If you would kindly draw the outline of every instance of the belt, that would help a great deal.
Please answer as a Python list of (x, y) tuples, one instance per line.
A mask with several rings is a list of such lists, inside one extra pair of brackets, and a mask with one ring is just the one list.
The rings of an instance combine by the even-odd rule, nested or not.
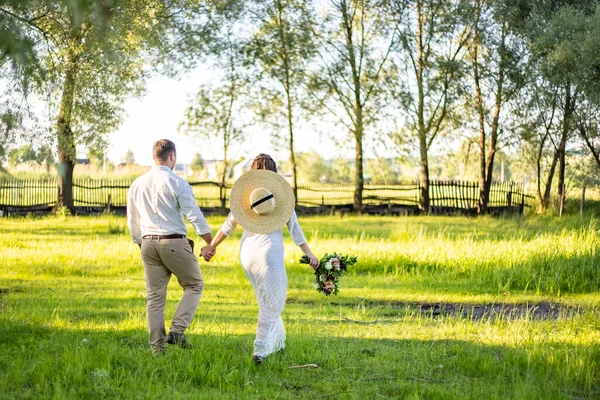
[(143, 236), (143, 239), (159, 240), (164, 239), (182, 239), (186, 238), (186, 235), (176, 234), (171, 234), (167, 235), (147, 235)]

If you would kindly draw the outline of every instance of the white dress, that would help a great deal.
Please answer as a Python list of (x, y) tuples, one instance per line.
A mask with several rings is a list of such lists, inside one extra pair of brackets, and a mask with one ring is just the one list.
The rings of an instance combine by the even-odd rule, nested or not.
[[(242, 237), (240, 249), (240, 258), (242, 266), (255, 291), (259, 307), (256, 337), (254, 344), (254, 355), (264, 357), (285, 347), (285, 332), (281, 315), (285, 305), (287, 285), (287, 277), (284, 264), (284, 250), (282, 228), (270, 234), (257, 234), (245, 230)], [(307, 242), (294, 212), (287, 226), (294, 243), (299, 246)], [(222, 234), (230, 236), (237, 226), (237, 222), (231, 212), (221, 227)]]

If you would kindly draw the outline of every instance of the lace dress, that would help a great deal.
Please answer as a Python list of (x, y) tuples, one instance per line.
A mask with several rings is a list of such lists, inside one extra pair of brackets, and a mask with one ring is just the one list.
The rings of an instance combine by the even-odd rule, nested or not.
[[(244, 231), (241, 242), (240, 251), (240, 258), (242, 266), (255, 291), (259, 307), (256, 337), (254, 344), (254, 355), (264, 357), (285, 347), (285, 332), (281, 315), (285, 305), (287, 285), (287, 277), (284, 264), (284, 250), (282, 230), (281, 229), (269, 234), (260, 234)], [(299, 246), (307, 242), (294, 212), (287, 226), (294, 243)], [(237, 227), (237, 222), (231, 212), (221, 227), (222, 233), (229, 237)]]

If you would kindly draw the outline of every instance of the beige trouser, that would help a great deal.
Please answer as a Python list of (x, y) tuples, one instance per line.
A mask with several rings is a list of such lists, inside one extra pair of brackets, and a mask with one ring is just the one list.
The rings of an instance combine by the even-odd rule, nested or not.
[(204, 285), (197, 258), (194, 254), (187, 239), (143, 239), (141, 249), (142, 258), (145, 270), (147, 298), (147, 316), (149, 332), (149, 342), (152, 347), (165, 346), (166, 333), (164, 311), (166, 299), (167, 287), (172, 273), (176, 276), (184, 292), (183, 296), (177, 307), (172, 320), (170, 331), (176, 333), (183, 333), (190, 324), (201, 297)]

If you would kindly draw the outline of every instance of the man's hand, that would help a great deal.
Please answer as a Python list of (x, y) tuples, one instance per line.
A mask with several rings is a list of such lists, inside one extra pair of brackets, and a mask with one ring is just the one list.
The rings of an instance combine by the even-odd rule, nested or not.
[(216, 253), (216, 249), (213, 247), (209, 245), (207, 245), (201, 249), (200, 255), (204, 258), (205, 261), (209, 262)]

